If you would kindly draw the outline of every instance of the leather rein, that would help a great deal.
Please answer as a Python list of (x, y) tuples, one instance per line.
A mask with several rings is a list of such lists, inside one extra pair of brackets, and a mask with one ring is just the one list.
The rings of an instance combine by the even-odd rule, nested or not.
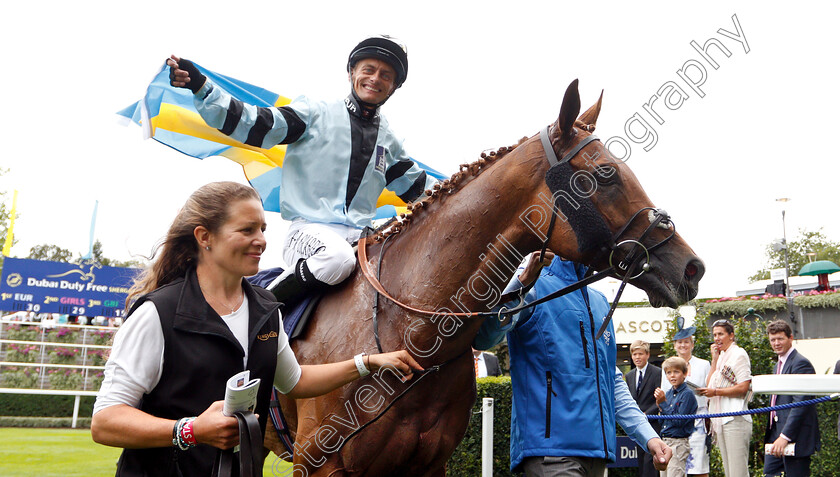
[[(610, 310), (596, 336), (600, 338), (610, 321), (626, 284), (650, 270), (650, 254), (675, 236), (675, 229), (669, 215), (664, 210), (651, 207), (644, 207), (635, 213), (612, 237), (602, 248), (601, 253), (608, 253), (608, 267), (593, 273), (579, 281), (529, 303), (524, 303), (524, 293), (519, 293), (521, 299), (518, 305), (509, 309), (504, 306), (496, 312), (447, 312), (422, 309), (403, 303), (389, 294), (380, 281), (371, 270), (367, 255), (368, 235), (363, 235), (358, 242), (358, 255), (361, 272), (376, 291), (398, 306), (408, 311), (427, 316), (450, 316), (474, 318), (485, 318), (493, 316), (503, 320), (525, 309), (573, 292), (614, 274), (623, 278)], [(588, 143), (601, 140), (594, 135), (590, 135), (585, 138), (558, 161), (549, 139), (549, 126), (539, 132), (546, 157), (552, 168), (571, 161)], [(628, 239), (618, 242), (621, 237), (644, 211), (648, 212), (649, 225), (637, 239)], [(669, 236), (652, 246), (647, 247), (642, 243), (656, 227), (672, 230)], [(552, 216), (541, 253), (541, 260), (545, 251), (556, 220), (557, 206), (552, 208)], [(613, 263), (615, 252), (625, 245), (631, 245), (630, 249), (619, 262)], [(376, 311), (374, 310), (374, 330), (378, 347), (381, 351), (377, 329)], [(509, 294), (502, 297), (501, 302), (510, 301)], [(382, 253), (380, 253), (379, 264), (381, 267)], [(640, 260), (644, 261), (639, 268)], [(386, 243), (382, 243), (383, 251)], [(638, 272), (633, 274), (638, 266)]]

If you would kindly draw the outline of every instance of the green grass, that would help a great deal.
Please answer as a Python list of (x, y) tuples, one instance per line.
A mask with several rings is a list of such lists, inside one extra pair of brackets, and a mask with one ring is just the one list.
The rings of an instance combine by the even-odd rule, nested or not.
[[(97, 477), (114, 476), (116, 469), (116, 465), (121, 449), (104, 446), (94, 443), (91, 438), (89, 429), (43, 429), (21, 428), (0, 428), (0, 476), (8, 477), (55, 476), (74, 476)], [(288, 466), (280, 464), (273, 474), (272, 465), (277, 457), (272, 454), (265, 460), (264, 477), (271, 477), (284, 474)]]

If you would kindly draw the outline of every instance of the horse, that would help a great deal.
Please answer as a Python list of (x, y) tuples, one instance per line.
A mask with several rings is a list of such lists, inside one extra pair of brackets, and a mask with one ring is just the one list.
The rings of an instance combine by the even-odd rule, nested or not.
[[(546, 247), (558, 255), (623, 279), (647, 292), (651, 305), (674, 307), (695, 297), (705, 267), (663, 212), (656, 209), (627, 165), (613, 158), (593, 134), (603, 96), (581, 115), (577, 79), (567, 87), (558, 118), (541, 133), (483, 156), (474, 163), (461, 165), (458, 172), (429, 191), (424, 199), (409, 205), (409, 212), (376, 232), (366, 250), (364, 266), (371, 269), (390, 297), (380, 296), (358, 266), (350, 278), (323, 298), (301, 338), (291, 344), (301, 365), (346, 360), (358, 353), (407, 349), (425, 369), (405, 383), (395, 370), (383, 369), (318, 398), (296, 400), (280, 397), (280, 404), (294, 439), (294, 475), (326, 475), (381, 476), (386, 475), (445, 476), (445, 464), (465, 433), (476, 396), (471, 342), (484, 319), (468, 313), (489, 310), (501, 300), (501, 292), (526, 254)], [(634, 267), (623, 272), (612, 264), (635, 252)], [(550, 167), (549, 156), (563, 157), (564, 170)], [(280, 448), (272, 448), (276, 454), (288, 457)]]

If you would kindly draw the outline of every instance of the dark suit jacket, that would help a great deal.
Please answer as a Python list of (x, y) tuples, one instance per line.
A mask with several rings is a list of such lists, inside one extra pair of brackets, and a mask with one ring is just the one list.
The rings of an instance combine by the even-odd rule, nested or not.
[(495, 355), (488, 353), (482, 353), (483, 355), (488, 374), (488, 376), (501, 376), (502, 374), (498, 359)]
[[(795, 443), (795, 457), (805, 457), (811, 455), (820, 448), (820, 438), (817, 417), (816, 405), (812, 405), (777, 411), (777, 422), (769, 422), (765, 435), (765, 442), (773, 442), (782, 433)], [(815, 374), (815, 370), (809, 360), (793, 349), (782, 369), (782, 374)], [(778, 395), (775, 404), (781, 405), (813, 399), (814, 396), (800, 395)]]
[[(630, 392), (636, 401), (642, 412), (647, 415), (660, 414), (655, 400), (654, 393), (655, 389), (661, 385), (661, 368), (649, 363), (644, 375), (641, 392), (637, 393), (636, 385), (637, 373), (637, 369), (634, 368), (624, 375)], [(661, 426), (661, 421), (655, 420), (650, 422), (656, 432), (659, 433)]]

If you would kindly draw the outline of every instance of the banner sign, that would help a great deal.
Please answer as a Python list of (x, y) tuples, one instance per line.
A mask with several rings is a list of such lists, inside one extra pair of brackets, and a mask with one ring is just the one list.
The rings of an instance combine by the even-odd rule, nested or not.
[(94, 260), (83, 260), (82, 264), (22, 259), (6, 257), (3, 262), (2, 277), (0, 285), (0, 310), (9, 311), (31, 311), (37, 313), (57, 313), (73, 315), (114, 317), (123, 316), (125, 300), (133, 279), (141, 269), (103, 266)]
[(608, 468), (627, 467), (638, 467), (637, 454), (637, 447), (634, 441), (630, 437), (624, 436), (616, 436), (616, 462), (607, 465)]

